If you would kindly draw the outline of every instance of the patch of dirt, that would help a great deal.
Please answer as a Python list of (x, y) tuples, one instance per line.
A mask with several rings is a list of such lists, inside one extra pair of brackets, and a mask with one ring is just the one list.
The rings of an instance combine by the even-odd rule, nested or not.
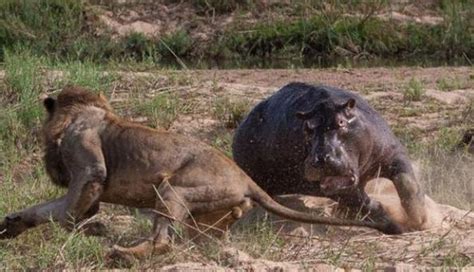
[[(189, 1), (130, 1), (116, 0), (104, 5), (99, 6), (95, 8), (102, 11), (98, 19), (117, 36), (124, 36), (132, 32), (138, 32), (146, 35), (159, 37), (163, 35), (172, 33), (178, 30), (189, 30), (191, 36), (198, 41), (203, 42), (208, 41), (219, 32), (223, 31), (226, 27), (236, 21), (245, 24), (252, 25), (260, 21), (274, 20), (275, 18), (290, 20), (295, 11), (291, 1), (272, 1), (264, 0), (254, 1), (255, 7), (245, 12), (232, 12), (221, 14), (213, 12), (211, 8), (205, 12), (199, 10)], [(443, 19), (439, 14), (436, 4), (429, 4), (410, 1), (391, 1), (388, 5), (377, 8), (372, 15), (385, 20), (391, 20), (402, 23), (417, 23), (434, 25), (442, 23)], [(366, 16), (366, 14), (357, 14), (361, 11), (349, 11), (348, 16)], [(312, 8), (310, 12), (321, 12)], [(327, 10), (331, 9), (330, 5), (326, 5)]]
[(423, 16), (412, 16), (400, 13), (401, 12), (391, 11), (393, 12), (378, 14), (377, 17), (384, 20), (392, 20), (397, 21), (403, 23), (419, 23), (423, 24), (436, 25), (441, 23), (444, 21), (442, 17), (436, 16), (431, 16), (427, 15)]
[(99, 16), (99, 20), (112, 31), (112, 34), (118, 37), (127, 35), (133, 32), (142, 33), (150, 37), (160, 37), (163, 35), (170, 34), (180, 30), (193, 30), (189, 32), (193, 40), (201, 42), (205, 42), (209, 40), (215, 32), (224, 29), (226, 25), (233, 21), (233, 17), (228, 15), (203, 16), (198, 13), (191, 3), (184, 1), (177, 3), (168, 3), (163, 0), (144, 4), (136, 3), (125, 5), (116, 4), (113, 8), (102, 6), (103, 11)]
[(436, 100), (437, 100), (442, 103), (450, 105), (465, 104), (469, 103), (469, 92), (465, 92), (464, 90), (455, 90), (448, 92), (444, 92), (436, 90), (428, 89), (425, 94), (427, 96)]

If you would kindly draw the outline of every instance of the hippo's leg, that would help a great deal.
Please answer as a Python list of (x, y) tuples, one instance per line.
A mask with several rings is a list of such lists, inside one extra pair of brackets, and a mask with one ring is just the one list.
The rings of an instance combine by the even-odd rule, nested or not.
[(401, 201), (402, 206), (407, 214), (409, 218), (408, 222), (410, 222), (410, 229), (418, 230), (422, 229), (423, 224), (426, 222), (426, 214), (424, 193), (420, 185), (415, 178), (411, 164), (408, 159), (404, 157), (401, 157), (393, 161), (393, 162), (383, 174), (393, 182)]
[(347, 209), (350, 216), (355, 217), (363, 218), (364, 221), (375, 222), (380, 223), (385, 226), (383, 232), (387, 234), (399, 234), (403, 232), (401, 227), (394, 221), (392, 220), (382, 206), (380, 202), (369, 198), (369, 197), (362, 187), (360, 187), (350, 193), (339, 195), (333, 195), (329, 197), (338, 202), (343, 209)]

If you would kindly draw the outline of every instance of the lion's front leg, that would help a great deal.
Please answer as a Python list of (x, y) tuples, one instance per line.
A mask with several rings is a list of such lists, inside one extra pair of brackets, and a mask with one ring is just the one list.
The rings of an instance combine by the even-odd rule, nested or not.
[(104, 186), (107, 174), (104, 158), (102, 153), (100, 137), (94, 131), (88, 130), (82, 131), (72, 130), (72, 135), (66, 135), (64, 140), (60, 148), (63, 162), (71, 178), (68, 187), (68, 191), (65, 197), (64, 206), (58, 219), (59, 223), (65, 228), (70, 229), (75, 228), (77, 223), (94, 214), (98, 211), (99, 207), (100, 198), (104, 190)]
[(52, 219), (54, 220), (58, 220), (64, 209), (65, 205), (65, 195), (63, 197), (30, 207), (25, 209), (18, 212), (7, 215), (4, 219), (0, 224), (0, 239), (6, 239), (13, 238), (19, 235), (28, 229), (48, 222)]
[[(64, 196), (57, 199), (42, 203), (8, 215), (0, 223), (0, 239), (9, 239), (14, 238), (29, 229), (49, 222), (52, 220), (57, 222), (61, 222), (62, 218), (65, 218), (67, 204), (66, 206), (67, 201), (65, 196)], [(81, 228), (86, 235), (103, 235), (105, 231), (105, 226), (98, 222), (84, 224)], [(91, 217), (98, 212), (99, 203), (95, 203), (86, 213), (82, 219)], [(71, 224), (67, 223), (63, 224), (68, 230), (72, 230)]]

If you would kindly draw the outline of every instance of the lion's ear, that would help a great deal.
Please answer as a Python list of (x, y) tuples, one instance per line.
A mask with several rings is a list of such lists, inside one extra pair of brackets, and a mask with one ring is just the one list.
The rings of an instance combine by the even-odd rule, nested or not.
[(55, 99), (51, 97), (48, 97), (43, 100), (43, 104), (46, 109), (48, 113), (52, 114), (54, 112), (56, 105), (56, 101)]

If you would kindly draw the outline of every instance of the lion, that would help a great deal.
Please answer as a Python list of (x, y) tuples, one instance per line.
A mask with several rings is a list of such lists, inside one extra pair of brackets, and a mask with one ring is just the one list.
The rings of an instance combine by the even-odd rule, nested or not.
[[(154, 223), (150, 237), (134, 246), (127, 247), (114, 246), (114, 252), (122, 256), (142, 257), (153, 252), (163, 252), (169, 249), (169, 238), (168, 227), (174, 222), (184, 222), (191, 217), (204, 218), (210, 214), (221, 215), (231, 212), (234, 218), (238, 218), (249, 209), (249, 202), (256, 203), (268, 211), (289, 219), (313, 224), (347, 225), (367, 227), (391, 233), (398, 233), (399, 229), (395, 226), (378, 223), (322, 217), (289, 209), (279, 204), (259, 187), (230, 159), (214, 148), (193, 138), (179, 134), (150, 128), (124, 119), (115, 114), (104, 96), (95, 94), (81, 87), (65, 86), (56, 98), (48, 97), (42, 101), (48, 114), (43, 129), (45, 152), (44, 161), (48, 175), (53, 183), (68, 189), (64, 196), (7, 215), (0, 225), (0, 239), (12, 238), (31, 228), (48, 222), (52, 219), (68, 230), (74, 229), (79, 223), (98, 212), (101, 202), (117, 204), (138, 208), (154, 208)], [(98, 225), (84, 224), (84, 231), (93, 233)], [(231, 224), (233, 220), (227, 220), (226, 224)]]

